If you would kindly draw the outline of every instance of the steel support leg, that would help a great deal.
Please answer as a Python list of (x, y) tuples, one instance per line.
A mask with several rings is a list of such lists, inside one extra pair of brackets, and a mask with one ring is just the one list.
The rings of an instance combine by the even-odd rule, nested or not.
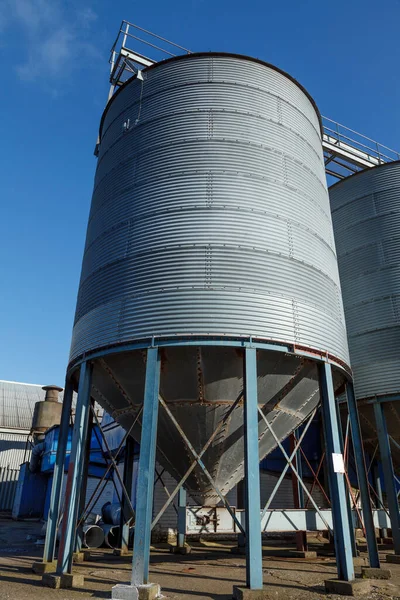
[[(373, 482), (374, 486), (379, 502), (377, 505), (377, 508), (380, 508), (384, 506), (381, 478), (378, 460), (374, 459), (372, 470)], [(388, 536), (387, 528), (380, 528), (380, 536), (383, 538), (387, 538)]]
[(181, 487), (178, 494), (178, 527), (177, 546), (180, 548), (184, 548), (186, 539), (186, 517), (187, 497), (186, 490), (182, 487)]
[(332, 510), (335, 550), (339, 580), (353, 581), (355, 576), (354, 571), (350, 532), (346, 500), (346, 492), (344, 474), (334, 470), (333, 454), (342, 454), (342, 449), (340, 443), (339, 429), (332, 375), (332, 368), (330, 364), (324, 362), (319, 365), (320, 388), (327, 457), (327, 464)]
[[(79, 498), (78, 519), (78, 523), (79, 523), (84, 512), (86, 504), (86, 499), (87, 483), (89, 471), (90, 454), (91, 446), (91, 440), (93, 428), (93, 420), (89, 414), (87, 429), (84, 435), (85, 442), (82, 469), (82, 483), (80, 488), (78, 491)], [(83, 522), (78, 525), (76, 533), (75, 552), (80, 552), (83, 544)], [(92, 406), (94, 401), (92, 399)]]
[(89, 418), (90, 414), (90, 401), (92, 366), (85, 361), (81, 366), (77, 401), (70, 459), (65, 497), (66, 501), (62, 524), (62, 529), (57, 564), (57, 574), (61, 574), (71, 572), (72, 566), (72, 556), (75, 546), (77, 518), (78, 514), (80, 491), (82, 485), (83, 463), (83, 457)]
[[(354, 558), (358, 556), (358, 552), (357, 548), (355, 532), (355, 524), (353, 520), (352, 504), (352, 500), (350, 492), (350, 488), (349, 484), (347, 485), (346, 502), (349, 525), (350, 537), (352, 552)], [(343, 451), (345, 447), (343, 435), (343, 431), (341, 418), (339, 406), (337, 402), (335, 402), (336, 406), (340, 447), (341, 447)], [(346, 480), (345, 482), (345, 489), (346, 487)], [(346, 426), (346, 431), (347, 429), (347, 424)], [(347, 430), (346, 432), (346, 437), (347, 435)]]
[[(133, 480), (134, 454), (135, 441), (130, 435), (126, 440), (124, 461), (123, 484), (131, 497)], [(132, 515), (126, 499), (126, 495), (122, 494), (120, 530), (119, 547), (124, 554), (128, 551), (130, 526), (129, 526)]]
[(51, 562), (54, 560), (57, 536), (58, 523), (60, 512), (61, 496), (65, 461), (68, 439), (73, 393), (73, 386), (71, 381), (67, 380), (65, 386), (61, 419), (58, 435), (58, 441), (56, 459), (54, 468), (49, 510), (48, 514), (46, 534), (43, 556), (43, 562)]
[(395, 483), (394, 473), (389, 438), (386, 423), (383, 404), (376, 402), (374, 404), (374, 411), (379, 443), (380, 455), (383, 469), (386, 494), (390, 517), (395, 555), (400, 553), (400, 515)]
[(131, 584), (137, 586), (148, 583), (153, 498), (155, 464), (159, 399), (160, 359), (158, 348), (148, 348), (147, 353), (146, 373), (143, 406), (142, 431), (141, 435), (136, 507), (136, 517)]
[(347, 383), (346, 388), (346, 394), (350, 421), (351, 433), (357, 473), (362, 508), (362, 512), (366, 534), (369, 558), (370, 567), (379, 568), (380, 564), (371, 503), (365, 458), (364, 454), (358, 410), (352, 383)]
[(257, 361), (256, 348), (245, 348), (244, 377), (244, 461), (245, 483), (245, 525), (246, 547), (246, 586), (252, 589), (263, 589), (261, 524), (260, 519), (261, 514), (260, 497), (260, 481), (258, 435), (258, 406), (257, 383)]

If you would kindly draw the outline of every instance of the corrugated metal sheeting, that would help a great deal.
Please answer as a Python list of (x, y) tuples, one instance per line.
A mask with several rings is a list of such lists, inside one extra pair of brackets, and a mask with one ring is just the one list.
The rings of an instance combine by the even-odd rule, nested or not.
[(30, 454), (30, 445), (28, 442), (28, 434), (20, 433), (12, 433), (4, 432), (0, 430), (0, 467), (12, 468), (13, 469), (18, 469), (24, 460), (29, 460)]
[(71, 352), (71, 360), (91, 349), (140, 338), (181, 334), (251, 336), (285, 341), (327, 351), (348, 363), (348, 351), (322, 150), (319, 117), (309, 96), (295, 81), (270, 66), (250, 58), (209, 53), (204, 55), (191, 54), (157, 64), (143, 72), (144, 82), (133, 78), (114, 95), (106, 110), (101, 131), (101, 143), (85, 249)]
[(2, 431), (0, 427), (0, 511), (7, 511), (12, 510), (13, 503), (17, 487), (20, 466), (24, 460), (29, 460), (30, 456), (30, 444), (27, 444), (28, 434), (20, 433), (11, 433)]
[(378, 395), (400, 393), (400, 362), (398, 354), (400, 326), (400, 162), (395, 162), (363, 171), (336, 184), (330, 188), (330, 196), (348, 333), (352, 367), (354, 372), (357, 399)]
[(20, 469), (15, 469), (7, 467), (1, 466), (0, 469), (0, 511), (11, 511), (13, 507), (14, 500), (17, 488), (19, 473)]

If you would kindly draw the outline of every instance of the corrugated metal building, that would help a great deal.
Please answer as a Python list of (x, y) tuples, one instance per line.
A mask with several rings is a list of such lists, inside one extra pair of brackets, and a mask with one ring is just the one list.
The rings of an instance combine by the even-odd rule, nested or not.
[(36, 401), (43, 401), (45, 397), (45, 392), (40, 385), (0, 380), (0, 511), (11, 511), (12, 509), (18, 478), (21, 463), (30, 458), (30, 444), (28, 438), (31, 428), (34, 409)]

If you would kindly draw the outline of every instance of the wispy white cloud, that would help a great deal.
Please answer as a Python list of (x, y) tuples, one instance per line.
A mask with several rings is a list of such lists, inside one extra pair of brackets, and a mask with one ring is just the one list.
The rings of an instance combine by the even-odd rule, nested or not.
[(61, 10), (61, 6), (57, 1), (43, 0), (11, 0), (10, 5), (11, 13), (13, 13), (21, 25), (22, 25), (27, 29), (29, 33), (40, 32), (43, 26), (49, 25), (50, 26), (62, 18)]
[(79, 60), (96, 56), (96, 49), (90, 37), (90, 31), (98, 17), (90, 5), (65, 3), (61, 0), (4, 0), (7, 7), (4, 20), (0, 12), (0, 31), (3, 22), (3, 30), (7, 26), (12, 27), (17, 33), (21, 48), (21, 62), (17, 63), (15, 68), (18, 77), (26, 81), (31, 81), (41, 78), (62, 79), (71, 73), (79, 64)]

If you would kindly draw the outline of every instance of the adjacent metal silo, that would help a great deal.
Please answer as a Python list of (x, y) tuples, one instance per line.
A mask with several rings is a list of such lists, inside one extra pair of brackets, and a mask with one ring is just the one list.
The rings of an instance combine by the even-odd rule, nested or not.
[[(393, 162), (360, 172), (330, 187), (330, 197), (348, 334), (351, 362), (354, 375), (354, 382), (365, 439), (376, 445), (376, 431), (372, 399), (398, 400), (400, 390), (400, 361), (398, 355), (400, 328), (399, 312), (400, 302), (400, 162)], [(387, 424), (390, 436), (400, 442), (400, 402), (387, 402)], [(400, 462), (400, 453), (395, 445), (392, 449), (396, 462)]]
[[(335, 366), (335, 385), (342, 383), (349, 361), (341, 294), (322, 151), (320, 117), (312, 98), (295, 80), (272, 65), (244, 56), (209, 53), (180, 56), (155, 64), (122, 85), (109, 102), (101, 120), (99, 154), (76, 312), (70, 362), (71, 374), (85, 359), (94, 362), (92, 395), (140, 442), (140, 419), (131, 430), (140, 409), (144, 392), (145, 356), (142, 350), (151, 344), (161, 349), (161, 396), (199, 452), (236, 400), (236, 406), (203, 459), (224, 495), (243, 477), (243, 349), (247, 343), (258, 348), (258, 401), (281, 441), (311, 413), (319, 400), (317, 367), (314, 359), (323, 356)], [(193, 461), (164, 411), (159, 409), (158, 461), (179, 480)], [(190, 494), (199, 502), (212, 505), (220, 500), (198, 465), (185, 483)], [(259, 423), (260, 459), (277, 444), (261, 419)]]

